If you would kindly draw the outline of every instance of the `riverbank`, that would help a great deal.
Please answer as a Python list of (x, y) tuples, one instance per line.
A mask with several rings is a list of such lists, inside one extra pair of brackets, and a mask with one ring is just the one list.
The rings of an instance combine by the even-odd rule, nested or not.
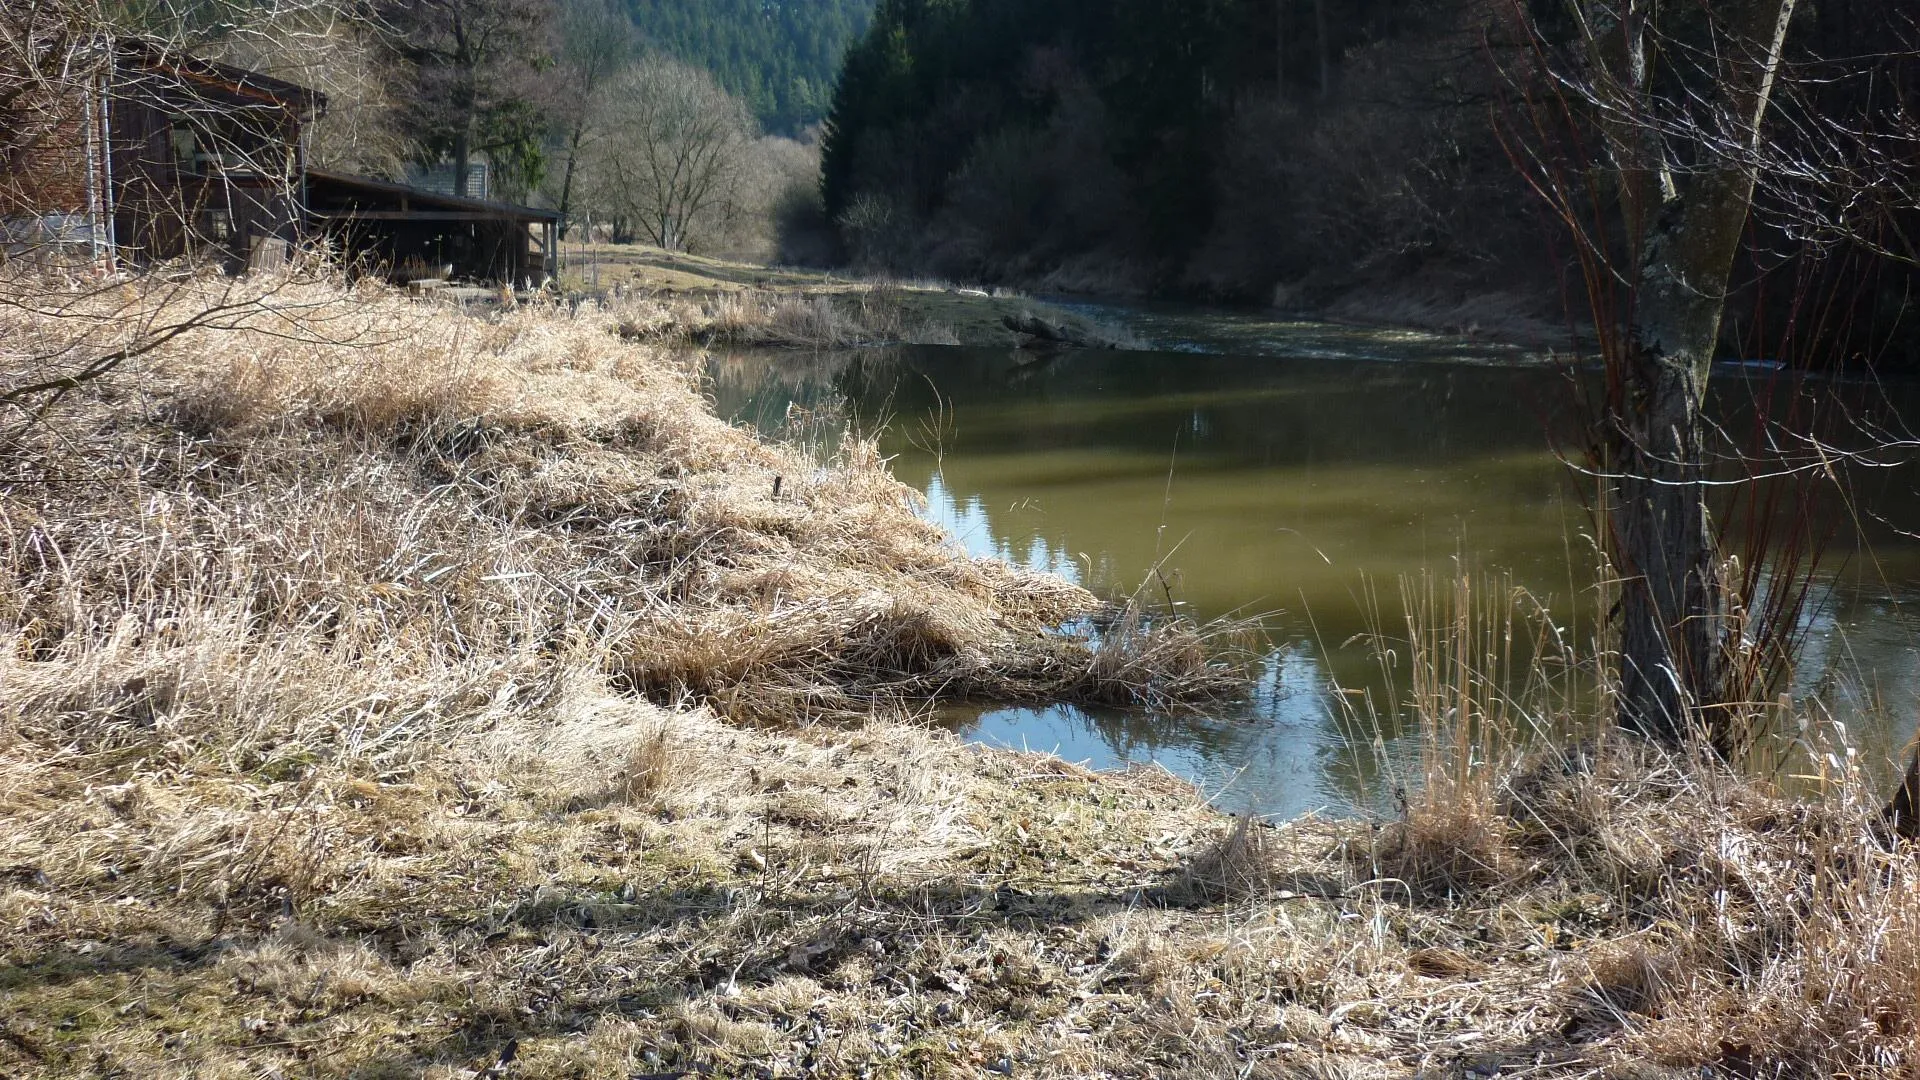
[[(1121, 330), (1010, 290), (974, 288), (950, 283), (864, 279), (815, 270), (768, 267), (638, 245), (569, 244), (560, 284), (570, 294), (637, 301), (655, 313), (633, 323), (633, 335), (661, 343), (755, 345), (808, 348), (841, 348), (880, 344), (960, 345), (991, 348), (1054, 347), (1065, 341), (1082, 348), (1137, 348), (1143, 345)], [(1028, 333), (1037, 320), (1061, 340)]]
[[(958, 554), (866, 443), (820, 452), (759, 441), (706, 409), (699, 356), (620, 332), (662, 313), (654, 298), (477, 313), (296, 281), (261, 293), (241, 329), (196, 331), (59, 403), (13, 452), (37, 473), (0, 488), (0, 628), (0, 1071), (9, 1075), (718, 1076), (1695, 1076), (1704, 1065), (1735, 1075), (1901, 1075), (1916, 1036), (1920, 888), (1910, 857), (1883, 855), (1843, 791), (1824, 805), (1787, 804), (1744, 782), (1606, 746), (1431, 775), (1399, 821), (1251, 825), (1213, 812), (1190, 786), (1156, 770), (1100, 775), (1046, 756), (975, 748), (913, 720), (926, 701), (956, 697), (1178, 704), (1238, 690), (1237, 673), (1190, 628), (1146, 625), (1066, 582)], [(0, 341), (11, 371), (68, 327), (8, 312)], [(1097, 616), (1106, 647), (1052, 628)], [(135, 288), (96, 302), (142, 305)]]
[[(673, 314), (654, 330), (681, 342), (828, 348), (897, 343), (1014, 348), (1037, 343), (1008, 324), (1037, 317), (1097, 347), (1142, 348), (1150, 346), (1123, 327), (1026, 295), (1084, 296), (1094, 301), (1151, 302), (1134, 278), (1045, 277), (1026, 289), (985, 288), (930, 281), (872, 279), (818, 270), (763, 266), (636, 245), (570, 245), (561, 286), (578, 295), (642, 296), (659, 301)], [(1464, 289), (1453, 283), (1416, 280), (1326, 288), (1279, 288), (1266, 308), (1242, 303), (1225, 309), (1238, 317), (1263, 310), (1274, 317), (1373, 329), (1420, 331), (1473, 343), (1508, 345), (1547, 352), (1591, 345), (1590, 329), (1554, 314), (1544, 298), (1511, 292)]]

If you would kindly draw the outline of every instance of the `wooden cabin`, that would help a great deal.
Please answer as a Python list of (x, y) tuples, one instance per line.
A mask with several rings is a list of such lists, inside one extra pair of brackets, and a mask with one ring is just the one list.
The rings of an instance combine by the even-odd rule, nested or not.
[(183, 258), (214, 261), (233, 271), (279, 264), (302, 241), (326, 239), (353, 269), (393, 275), (417, 266), (438, 266), (442, 277), (533, 285), (553, 275), (558, 213), (447, 195), (399, 184), (312, 169), (305, 160), (306, 130), (326, 109), (323, 94), (255, 72), (197, 58), (143, 40), (124, 40), (90, 46), (80, 79), (45, 80), (50, 88), (14, 111), (33, 123), (12, 122), (0, 136), (0, 256), (136, 266)]
[(536, 287), (554, 274), (560, 212), (457, 196), (395, 183), (310, 169), (306, 173), (307, 210), (314, 234), (327, 236), (348, 258), (350, 270), (376, 273), (395, 280), (452, 277)]
[(234, 269), (282, 263), (303, 229), (304, 128), (322, 114), (326, 99), (316, 92), (253, 72), (169, 53), (139, 43), (118, 48), (116, 75), (107, 101), (113, 241), (118, 256), (139, 263), (203, 255)]
[(235, 269), (283, 259), (301, 230), (302, 129), (324, 110), (323, 95), (264, 75), (180, 54), (143, 40), (90, 44), (73, 57), (85, 74), (61, 83), (46, 79), (31, 101), (14, 106), (16, 135), (7, 147), (6, 180), (0, 183), (0, 229), (8, 255), (138, 264), (191, 256), (209, 258)]

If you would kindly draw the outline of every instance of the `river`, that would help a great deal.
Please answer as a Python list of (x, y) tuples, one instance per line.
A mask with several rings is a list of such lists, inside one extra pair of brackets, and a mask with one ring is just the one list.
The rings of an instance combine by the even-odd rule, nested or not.
[[(1194, 781), (1222, 807), (1276, 816), (1379, 809), (1405, 767), (1411, 737), (1395, 724), (1393, 702), (1405, 688), (1383, 677), (1370, 634), (1400, 629), (1402, 582), (1509, 579), (1545, 605), (1563, 627), (1592, 626), (1593, 527), (1579, 491), (1594, 484), (1569, 467), (1583, 413), (1574, 386), (1590, 379), (1524, 350), (1406, 332), (1287, 322), (1231, 313), (1085, 307), (1086, 313), (1122, 322), (1157, 351), (1035, 353), (955, 347), (907, 347), (805, 356), (783, 351), (718, 354), (711, 366), (719, 411), (770, 432), (829, 438), (847, 426), (876, 435), (900, 479), (925, 494), (927, 513), (970, 551), (1063, 575), (1107, 596), (1136, 590), (1198, 618), (1257, 614), (1273, 644), (1249, 700), (1187, 716), (1072, 708), (963, 708), (941, 718), (981, 743), (1045, 750), (1101, 768), (1152, 761)], [(1901, 747), (1920, 712), (1920, 482), (1912, 467), (1850, 470), (1851, 503), (1823, 505), (1822, 515), (1841, 524), (1822, 556), (1825, 593), (1804, 619), (1809, 639), (1793, 691), (1832, 712), (1864, 752), (1883, 760)], [(1728, 365), (1715, 375), (1715, 413), (1736, 430), (1751, 426), (1752, 403), (1781, 382), (1765, 365)], [(1814, 391), (1860, 415), (1880, 415), (1886, 405), (1920, 417), (1920, 386), (1826, 379)], [(1372, 716), (1343, 705), (1342, 692), (1373, 695)]]

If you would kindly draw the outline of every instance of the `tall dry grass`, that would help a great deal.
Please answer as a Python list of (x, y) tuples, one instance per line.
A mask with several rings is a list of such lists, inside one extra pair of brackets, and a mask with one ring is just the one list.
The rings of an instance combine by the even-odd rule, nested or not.
[[(93, 857), (62, 843), (61, 791), (137, 774), (181, 797), (190, 775), (214, 768), (220, 784), (290, 780), (324, 764), (335, 775), (376, 777), (427, 765), (477, 737), (538, 742), (580, 696), (628, 696), (669, 709), (705, 706), (736, 722), (776, 725), (865, 718), (955, 697), (1175, 698), (1232, 691), (1236, 676), (1203, 655), (1182, 627), (1143, 636), (1121, 664), (1058, 626), (1096, 610), (1095, 598), (1065, 582), (966, 557), (921, 519), (870, 443), (849, 442), (828, 460), (764, 443), (709, 413), (692, 359), (622, 341), (610, 316), (527, 308), (481, 319), (410, 304), (389, 292), (281, 282), (245, 329), (189, 335), (21, 433), (0, 498), (0, 768), (17, 830), (0, 849), (34, 865)], [(158, 839), (138, 861), (188, 887), (226, 896), (325, 891), (299, 867), (274, 862), (308, 823), (294, 805), (281, 823)], [(10, 312), (0, 342), (46, 341), (61, 330)], [(630, 784), (643, 793), (659, 784), (639, 765)]]
[[(861, 882), (915, 874), (981, 832), (961, 819), (969, 752), (908, 725), (868, 738), (822, 722), (891, 719), (960, 697), (1172, 701), (1235, 691), (1240, 680), (1181, 625), (1138, 627), (1106, 648), (1084, 625), (1101, 604), (1075, 585), (966, 555), (916, 510), (869, 442), (777, 446), (715, 418), (702, 398), (701, 357), (623, 338), (620, 313), (533, 306), (482, 315), (411, 303), (389, 290), (265, 279), (242, 326), (189, 334), (69, 396), (12, 439), (0, 490), (0, 869), (0, 1072), (58, 1075), (78, 1069), (256, 1075), (262, 1062), (326, 1061), (320, 1071), (408, 1073), (501, 1050), (483, 1016), (525, 1016), (531, 967), (498, 968), (486, 957), (524, 954), (507, 928), (659, 916), (622, 962), (678, 980), (687, 951), (801, 949), (840, 903), (825, 897), (779, 926), (751, 918), (700, 945), (701, 888)], [(42, 370), (69, 329), (59, 319), (0, 309), (0, 374)], [(100, 298), (116, 311), (196, 302), (192, 281), (148, 294), (136, 280)], [(555, 906), (553, 889), (600, 881), (612, 851), (635, 868), (617, 892)], [(295, 1053), (268, 1034), (313, 1022), (333, 1033)], [(568, 968), (571, 983), (615, 987), (626, 977), (588, 965)], [(429, 1038), (434, 1014), (482, 1026)], [(840, 734), (831, 754), (803, 734), (812, 724)], [(91, 321), (87, 347), (110, 347), (113, 329)], [(775, 822), (796, 856), (770, 846)]]
[[(1535, 924), (1567, 1009), (1566, 1034), (1586, 1064), (1635, 1061), (1731, 1076), (1900, 1076), (1911, 1070), (1920, 1033), (1920, 858), (1910, 845), (1892, 840), (1857, 755), (1845, 749), (1843, 729), (1809, 719), (1787, 757), (1816, 767), (1793, 794), (1773, 785), (1780, 747), (1756, 748), (1756, 760), (1727, 762), (1707, 744), (1669, 752), (1610, 731), (1594, 718), (1609, 716), (1610, 688), (1593, 648), (1605, 635), (1557, 624), (1532, 595), (1497, 580), (1465, 577), (1403, 583), (1404, 635), (1378, 644), (1416, 753), (1402, 768), (1398, 813), (1352, 855), (1363, 868), (1456, 930), (1519, 917)], [(1352, 718), (1379, 728), (1382, 716)]]
[[(13, 584), (0, 609), (38, 665), (92, 662), (106, 649), (142, 653), (246, 630), (237, 649), (265, 643), (359, 666), (373, 659), (398, 676), (471, 664), (548, 664), (565, 655), (662, 704), (711, 700), (739, 719), (787, 722), (869, 712), (877, 702), (950, 695), (1114, 697), (1116, 680), (1158, 676), (1097, 656), (1090, 636), (1056, 635), (1054, 628), (1096, 609), (1092, 596), (1061, 581), (966, 557), (912, 512), (913, 493), (892, 479), (872, 444), (850, 439), (829, 456), (765, 444), (708, 412), (692, 357), (633, 344), (615, 332), (618, 315), (531, 307), (479, 319), (415, 306), (385, 292), (336, 293), (314, 284), (281, 288), (246, 330), (186, 336), (145, 367), (31, 431), (16, 460), (29, 475), (7, 491), (1, 559)], [(59, 327), (9, 326), (9, 340), (41, 339)], [(1231, 684), (1216, 670), (1207, 693)]]

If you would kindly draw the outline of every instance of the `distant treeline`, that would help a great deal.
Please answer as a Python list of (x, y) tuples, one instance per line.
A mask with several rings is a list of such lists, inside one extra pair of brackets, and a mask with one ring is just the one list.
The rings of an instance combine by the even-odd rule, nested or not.
[(711, 72), (725, 89), (746, 101), (769, 132), (793, 135), (825, 118), (844, 51), (868, 29), (875, 0), (624, 0), (644, 45)]
[(1469, 266), (1531, 231), (1518, 180), (1486, 119), (1497, 75), (1480, 47), (1500, 5), (1469, 0), (1340, 0), (882, 0), (872, 28), (850, 54), (836, 95), (825, 150), (824, 195), (856, 258), (953, 274), (1250, 294), (1284, 280), (1397, 271), (1437, 258)]
[[(1563, 154), (1569, 184), (1588, 182), (1579, 133), (1556, 129), (1575, 112), (1555, 106), (1542, 51), (1570, 45), (1555, 0), (880, 0), (871, 28), (847, 55), (824, 143), (823, 195), (851, 260), (898, 270), (1071, 288), (1326, 304), (1445, 303), (1494, 296), (1505, 311), (1560, 320), (1579, 281), (1515, 154)], [(1916, 39), (1912, 13), (1898, 0), (1832, 0), (1801, 5), (1793, 41), (1800, 96), (1782, 112), (1788, 129), (1808, 116), (1867, 118), (1917, 99), (1913, 57), (1890, 47)], [(1755, 259), (1795, 259), (1806, 232), (1757, 214)], [(1904, 289), (1906, 269), (1887, 262), (1878, 278)], [(1557, 131), (1538, 142), (1541, 121)]]

